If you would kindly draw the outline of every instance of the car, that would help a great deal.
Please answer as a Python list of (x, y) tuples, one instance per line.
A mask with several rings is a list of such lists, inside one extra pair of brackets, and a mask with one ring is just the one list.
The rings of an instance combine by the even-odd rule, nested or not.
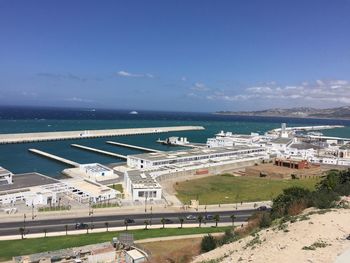
[(125, 218), (124, 221), (125, 223), (130, 224), (135, 223), (135, 220), (131, 218)]
[(195, 220), (198, 218), (194, 215), (187, 215), (186, 218), (188, 220)]
[(164, 221), (165, 224), (172, 224), (173, 222), (171, 219), (165, 218)]
[(267, 209), (267, 207), (265, 206), (261, 206), (256, 209), (259, 211), (266, 211)]
[(87, 229), (88, 228), (88, 224), (80, 222), (79, 222), (75, 224), (75, 229)]
[(207, 215), (205, 215), (204, 219), (208, 221), (213, 220), (214, 220), (214, 216), (209, 214)]

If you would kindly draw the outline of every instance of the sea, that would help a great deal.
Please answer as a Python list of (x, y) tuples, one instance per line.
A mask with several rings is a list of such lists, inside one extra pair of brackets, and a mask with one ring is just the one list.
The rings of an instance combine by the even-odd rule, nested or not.
[(329, 136), (350, 137), (350, 121), (346, 120), (267, 117), (238, 116), (220, 115), (209, 113), (179, 112), (171, 112), (136, 110), (139, 114), (130, 114), (130, 110), (91, 109), (34, 107), (2, 106), (0, 110), (0, 133), (14, 133), (33, 132), (100, 129), (127, 128), (196, 125), (204, 126), (206, 130), (198, 131), (190, 131), (143, 135), (119, 136), (104, 138), (68, 140), (0, 145), (0, 165), (14, 173), (38, 172), (56, 178), (64, 177), (60, 171), (69, 167), (61, 163), (30, 153), (28, 148), (36, 148), (68, 159), (80, 163), (96, 163), (108, 164), (122, 162), (123, 160), (71, 147), (70, 145), (75, 143), (125, 155), (143, 153), (140, 151), (106, 144), (107, 139), (124, 143), (147, 147), (165, 151), (182, 149), (178, 147), (162, 145), (156, 142), (158, 138), (163, 139), (173, 136), (187, 137), (190, 142), (205, 143), (207, 138), (212, 137), (221, 130), (235, 133), (246, 134), (253, 132), (262, 134), (267, 131), (279, 127), (284, 122), (289, 126), (328, 125), (342, 125), (346, 127), (323, 131), (324, 134)]

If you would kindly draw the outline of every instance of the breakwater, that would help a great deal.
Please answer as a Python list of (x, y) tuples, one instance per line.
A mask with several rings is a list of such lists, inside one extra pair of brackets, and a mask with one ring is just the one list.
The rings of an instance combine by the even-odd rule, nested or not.
[(75, 139), (106, 137), (135, 135), (150, 134), (171, 132), (180, 131), (200, 130), (204, 130), (204, 127), (200, 126), (176, 126), (172, 127), (161, 127), (139, 128), (117, 129), (91, 130), (66, 131), (54, 132), (21, 133), (5, 134), (0, 134), (0, 144), (21, 143), (31, 142), (60, 140)]

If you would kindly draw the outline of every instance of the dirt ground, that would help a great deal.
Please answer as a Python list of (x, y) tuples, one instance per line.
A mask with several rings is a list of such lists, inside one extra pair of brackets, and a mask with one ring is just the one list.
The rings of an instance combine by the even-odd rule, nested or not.
[(151, 259), (147, 262), (154, 263), (160, 263), (158, 262), (167, 263), (184, 263), (191, 262), (192, 258), (200, 254), (200, 246), (201, 238), (192, 238), (190, 239), (184, 239), (168, 241), (161, 241), (157, 242), (143, 243), (142, 245), (147, 251), (151, 253)]
[(328, 166), (316, 166), (312, 165), (309, 169), (292, 169), (290, 168), (277, 166), (269, 163), (270, 164), (262, 164), (255, 166), (247, 167), (245, 173), (246, 171), (246, 176), (260, 177), (262, 174), (268, 178), (280, 178), (291, 179), (292, 173), (298, 178), (313, 178), (322, 176), (323, 174), (334, 167)]

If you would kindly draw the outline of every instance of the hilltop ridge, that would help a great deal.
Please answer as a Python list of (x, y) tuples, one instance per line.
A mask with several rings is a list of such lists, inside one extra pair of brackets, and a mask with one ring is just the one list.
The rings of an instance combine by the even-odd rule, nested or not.
[(345, 106), (341, 107), (320, 109), (309, 107), (304, 107), (282, 108), (273, 108), (264, 110), (256, 111), (218, 111), (214, 114), (227, 115), (253, 116), (279, 117), (287, 117), (310, 118), (321, 118), (344, 119), (350, 119), (350, 106)]

